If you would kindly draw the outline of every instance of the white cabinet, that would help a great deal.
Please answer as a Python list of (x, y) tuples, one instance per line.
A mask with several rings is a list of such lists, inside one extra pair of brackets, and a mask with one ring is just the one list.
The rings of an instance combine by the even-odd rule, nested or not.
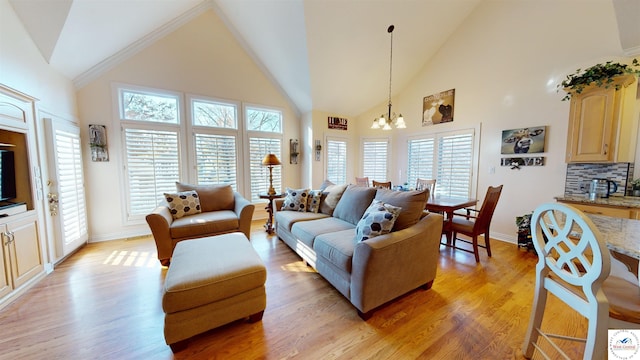
[(2, 241), (2, 259), (3, 265), (0, 271), (0, 297), (8, 294), (14, 290), (19, 288), (37, 275), (43, 273), (44, 268), (37, 223), (37, 217), (34, 211), (29, 211), (21, 214), (4, 218), (6, 222), (0, 223), (0, 234)]

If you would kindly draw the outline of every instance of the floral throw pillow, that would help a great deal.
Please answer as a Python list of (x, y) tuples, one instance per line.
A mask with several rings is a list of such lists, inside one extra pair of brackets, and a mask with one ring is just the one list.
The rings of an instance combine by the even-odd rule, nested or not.
[(310, 189), (294, 189), (286, 188), (286, 196), (282, 206), (281, 210), (287, 210), (294, 211), (305, 212), (307, 208), (308, 197)]
[(311, 190), (308, 195), (307, 206), (307, 211), (309, 212), (318, 213), (320, 208), (320, 204), (322, 197), (323, 193), (322, 190)]
[(359, 221), (356, 226), (356, 241), (363, 241), (379, 235), (390, 233), (401, 210), (401, 208), (387, 204), (379, 200), (374, 199)]
[(164, 195), (171, 213), (174, 219), (178, 219), (184, 216), (196, 214), (201, 212), (199, 197), (196, 191), (190, 190), (192, 191), (188, 191), (173, 193), (164, 193)]

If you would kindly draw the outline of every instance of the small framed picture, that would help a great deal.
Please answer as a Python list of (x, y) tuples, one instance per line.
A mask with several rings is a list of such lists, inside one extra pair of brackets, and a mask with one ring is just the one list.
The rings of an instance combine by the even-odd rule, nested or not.
[(533, 127), (505, 130), (502, 131), (502, 135), (501, 154), (520, 154), (543, 153), (545, 150), (545, 146), (546, 126), (536, 126), (538, 127)]
[(104, 162), (109, 161), (107, 142), (106, 126), (94, 124), (89, 124), (89, 136), (91, 152), (92, 161), (97, 162)]

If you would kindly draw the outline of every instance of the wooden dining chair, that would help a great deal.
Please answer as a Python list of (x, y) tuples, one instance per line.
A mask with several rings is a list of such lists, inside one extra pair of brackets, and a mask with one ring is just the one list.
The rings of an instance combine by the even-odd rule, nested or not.
[[(619, 278), (617, 267), (622, 267), (624, 273), (624, 265), (611, 256), (602, 235), (590, 219), (579, 210), (569, 205), (558, 203), (547, 203), (539, 206), (532, 215), (532, 241), (539, 259), (536, 268), (536, 277), (532, 310), (522, 349), (525, 358), (532, 358), (536, 352), (548, 359), (550, 350), (569, 358), (554, 339), (584, 343), (583, 359), (605, 359), (607, 355), (608, 329), (640, 329), (640, 288), (637, 278), (625, 279)], [(553, 334), (543, 331), (542, 324), (547, 296), (549, 292), (587, 319), (588, 326), (585, 338)]]
[(369, 187), (369, 178), (367, 177), (356, 177), (356, 185), (359, 186)]
[[(475, 257), (476, 262), (479, 262), (479, 256), (478, 247), (485, 248), (489, 257), (491, 257), (490, 238), (490, 226), (491, 220), (499, 199), (503, 185), (495, 187), (489, 187), (480, 210), (467, 208), (464, 214), (455, 213), (448, 225), (451, 228), (447, 229), (452, 235), (452, 242), (451, 246), (456, 249), (473, 253)], [(461, 241), (472, 245), (472, 250), (465, 248), (456, 247), (456, 241)], [(471, 237), (471, 241), (457, 237), (458, 233)], [(484, 244), (478, 244), (478, 237), (484, 234)]]
[(380, 182), (373, 180), (372, 183), (374, 188), (381, 188), (390, 189), (392, 188), (392, 184), (391, 181), (387, 182)]
[(432, 197), (435, 193), (436, 179), (424, 179), (418, 178), (416, 182), (415, 190), (420, 190), (429, 189), (430, 195)]

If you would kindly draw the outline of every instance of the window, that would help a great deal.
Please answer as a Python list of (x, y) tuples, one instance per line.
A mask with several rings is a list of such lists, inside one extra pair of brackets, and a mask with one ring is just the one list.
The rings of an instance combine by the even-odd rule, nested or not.
[[(275, 154), (282, 162), (282, 111), (251, 106), (247, 106), (245, 109), (247, 120), (247, 132), (249, 139), (249, 155), (250, 191), (252, 201), (259, 200), (259, 194), (266, 192), (269, 187), (269, 168), (262, 165), (262, 160), (264, 156), (270, 153)], [(282, 190), (282, 185), (281, 166), (272, 167), (273, 186), (277, 193)]]
[(234, 103), (217, 101), (206, 99), (190, 97), (191, 105), (191, 119), (194, 137), (196, 178), (198, 184), (229, 184), (236, 192), (238, 189), (237, 179), (238, 175), (237, 163), (238, 153), (238, 104)]
[(327, 147), (326, 145), (327, 153), (327, 174), (326, 178), (330, 181), (336, 184), (343, 184), (347, 183), (346, 175), (347, 171), (347, 144), (346, 140), (334, 138), (327, 138)]
[(388, 139), (364, 139), (362, 145), (362, 152), (363, 156), (362, 163), (362, 176), (377, 181), (386, 182), (388, 177), (387, 167), (388, 161), (388, 153), (389, 143)]
[(128, 220), (141, 219), (155, 207), (161, 199), (163, 193), (175, 191), (175, 182), (180, 180), (180, 153), (179, 149), (180, 119), (180, 98), (176, 94), (166, 93), (154, 93), (142, 91), (133, 91), (121, 89), (119, 93), (120, 115), (120, 121), (123, 131), (126, 201)]
[(408, 166), (407, 182), (410, 187), (415, 187), (418, 178), (427, 179), (431, 179), (435, 178), (433, 169), (434, 159), (434, 149), (435, 137), (426, 137), (408, 140), (408, 158), (407, 162)]
[[(175, 192), (175, 182), (180, 181), (198, 184), (226, 184), (254, 201), (259, 200), (259, 194), (267, 191), (269, 186), (269, 169), (260, 163), (266, 154), (273, 153), (282, 160), (283, 124), (282, 110), (258, 106), (242, 106), (239, 102), (202, 97), (161, 90), (147, 89), (132, 86), (116, 85), (114, 92), (118, 100), (117, 124), (122, 130), (122, 135), (125, 191), (123, 195), (128, 224), (138, 223), (162, 201), (164, 192)], [(277, 166), (273, 168), (273, 186), (279, 191), (282, 187), (281, 167)]]
[(437, 170), (437, 183), (438, 192), (446, 194), (450, 196), (457, 196), (466, 197), (471, 195), (471, 187), (473, 156), (473, 134), (465, 133), (467, 134), (459, 134), (443, 136), (439, 139), (438, 145)]
[(408, 139), (408, 172), (407, 176), (410, 186), (415, 186), (417, 178), (436, 179), (436, 194), (450, 196), (471, 197), (474, 159), (474, 130), (464, 130), (464, 131), (441, 133)]

